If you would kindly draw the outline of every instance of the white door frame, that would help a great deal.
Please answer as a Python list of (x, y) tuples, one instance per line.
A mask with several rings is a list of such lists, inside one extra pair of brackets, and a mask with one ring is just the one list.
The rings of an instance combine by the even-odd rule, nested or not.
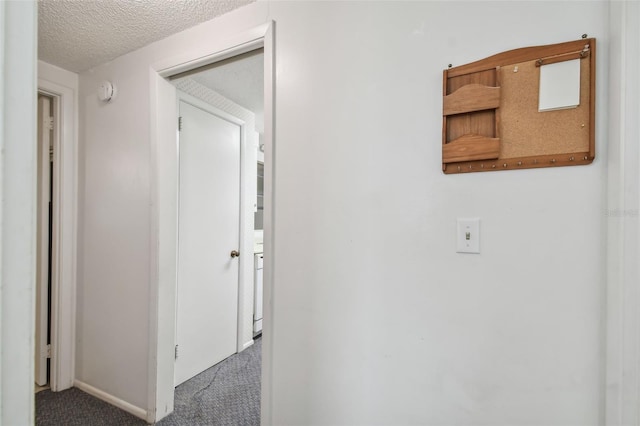
[[(274, 178), (274, 23), (270, 21), (260, 26), (225, 40), (213, 40), (207, 48), (189, 52), (179, 56), (165, 59), (150, 67), (150, 101), (152, 185), (151, 221), (152, 225), (151, 260), (149, 363), (149, 386), (147, 422), (158, 421), (173, 411), (174, 389), (173, 383), (174, 371), (175, 305), (176, 292), (177, 214), (177, 121), (170, 119), (176, 116), (176, 90), (165, 78), (248, 52), (260, 48), (264, 48), (264, 89), (265, 109), (264, 113), (265, 169), (265, 218), (264, 223), (266, 260), (264, 266), (264, 301), (262, 396), (262, 419), (265, 424), (270, 424), (271, 411), (270, 390), (271, 385), (272, 307), (272, 293), (274, 229), (273, 222)], [(245, 247), (241, 257), (252, 259), (253, 247)]]
[(75, 120), (75, 91), (71, 88), (60, 85), (44, 79), (38, 79), (38, 92), (53, 98), (54, 120), (54, 148), (53, 193), (52, 197), (53, 207), (51, 224), (53, 229), (52, 236), (52, 249), (51, 278), (52, 282), (51, 305), (51, 357), (50, 386), (53, 391), (60, 391), (72, 387), (75, 375), (75, 336), (76, 292), (77, 196), (77, 142)]

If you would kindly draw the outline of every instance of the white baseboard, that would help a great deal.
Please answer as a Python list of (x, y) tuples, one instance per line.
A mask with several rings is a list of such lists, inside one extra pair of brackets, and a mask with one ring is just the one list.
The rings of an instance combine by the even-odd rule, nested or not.
[(254, 340), (253, 339), (249, 341), (245, 343), (244, 343), (242, 351), (243, 350), (244, 350), (248, 348), (254, 344)]
[(83, 391), (95, 397), (119, 408), (137, 417), (147, 421), (147, 412), (146, 410), (129, 403), (103, 391), (83, 382), (76, 379), (74, 382), (74, 386)]

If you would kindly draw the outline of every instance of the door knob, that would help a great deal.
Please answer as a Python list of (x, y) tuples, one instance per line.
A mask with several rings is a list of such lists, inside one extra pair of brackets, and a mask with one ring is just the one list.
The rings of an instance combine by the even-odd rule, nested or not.
[(232, 250), (230, 254), (231, 258), (239, 257), (240, 255), (240, 253), (236, 250)]

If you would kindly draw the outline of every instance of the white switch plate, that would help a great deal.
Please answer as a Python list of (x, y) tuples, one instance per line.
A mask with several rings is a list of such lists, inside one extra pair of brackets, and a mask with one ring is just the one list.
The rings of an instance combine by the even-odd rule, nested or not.
[(480, 253), (480, 218), (457, 218), (457, 253)]

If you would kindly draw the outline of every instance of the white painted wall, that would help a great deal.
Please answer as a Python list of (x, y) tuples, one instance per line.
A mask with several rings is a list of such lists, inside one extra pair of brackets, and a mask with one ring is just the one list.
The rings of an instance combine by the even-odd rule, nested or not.
[[(471, 2), (382, 4), (273, 4), (278, 56), (276, 157), (276, 223), (273, 374), (273, 424), (599, 424), (603, 415), (602, 360), (604, 289), (604, 178), (606, 145), (607, 3)], [(441, 173), (441, 71), (450, 63), (458, 65), (512, 48), (572, 40), (586, 32), (600, 40), (598, 83), (597, 158), (593, 166), (526, 171), (447, 176)], [(455, 217), (482, 218), (482, 255), (455, 254)]]
[(609, 135), (608, 176), (608, 198), (607, 221), (608, 226), (607, 323), (607, 373), (606, 424), (610, 426), (620, 426), (640, 423), (640, 412), (637, 407), (640, 400), (640, 389), (637, 385), (640, 378), (640, 315), (640, 266), (638, 262), (640, 255), (640, 172), (638, 168), (640, 161), (640, 151), (638, 144), (640, 137), (640, 103), (638, 96), (640, 85), (638, 78), (640, 71), (640, 2), (611, 2), (609, 17), (610, 21), (610, 57), (612, 65), (609, 75)]
[(66, 87), (77, 90), (78, 84), (78, 74), (66, 70), (43, 61), (39, 60), (38, 63), (38, 79), (44, 80)]
[(36, 2), (0, 2), (0, 104), (0, 376), (0, 425), (26, 425), (34, 423), (34, 357), (36, 238), (36, 187), (37, 183), (36, 128), (36, 74), (37, 6)]
[[(79, 219), (76, 368), (76, 380), (144, 410), (147, 405), (148, 306), (149, 302), (150, 204), (149, 87), (148, 69), (142, 68), (106, 66), (109, 71), (101, 73), (89, 72), (80, 75), (79, 108), (80, 137), (79, 158)], [(109, 103), (101, 103), (97, 97), (97, 86), (104, 79), (111, 80), (118, 88), (118, 96)]]
[[(150, 166), (149, 67), (165, 58), (203, 52), (218, 39), (232, 36), (274, 18), (276, 24), (275, 246), (273, 308), (264, 362), (271, 374), (266, 424), (601, 424), (604, 418), (605, 194), (608, 29), (608, 2), (352, 2), (259, 2), (122, 57), (80, 75), (82, 165), (78, 359), (78, 378), (137, 407), (146, 408), (149, 304), (154, 249), (150, 245)], [(442, 175), (440, 159), (442, 71), (448, 64), (461, 65), (508, 49), (573, 40), (585, 32), (598, 39), (597, 158), (591, 166), (448, 176)], [(482, 255), (455, 254), (455, 218), (473, 216), (482, 218)], [(94, 88), (105, 78), (119, 86), (119, 96), (109, 105), (98, 104)]]

